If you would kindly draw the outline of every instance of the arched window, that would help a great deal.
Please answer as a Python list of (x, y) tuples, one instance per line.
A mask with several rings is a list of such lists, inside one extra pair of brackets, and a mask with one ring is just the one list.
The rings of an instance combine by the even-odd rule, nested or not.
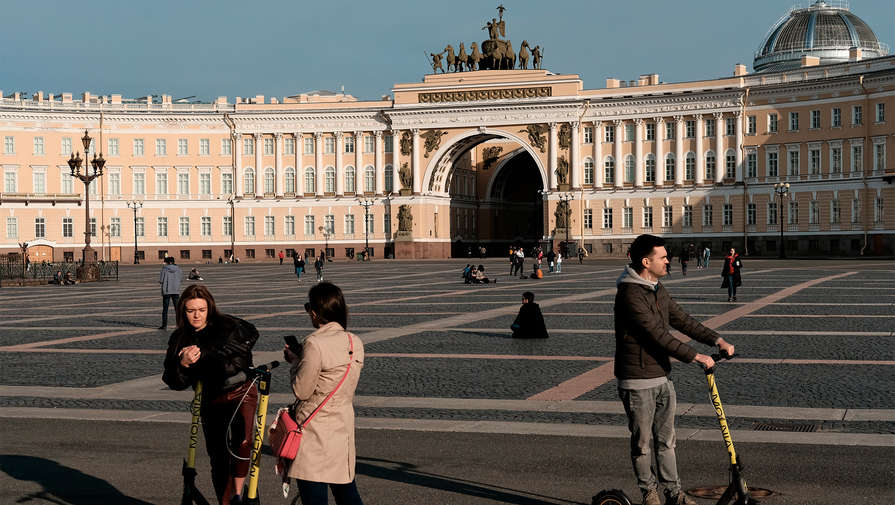
[(675, 159), (674, 154), (668, 153), (665, 158), (665, 181), (675, 181)]
[(687, 152), (685, 160), (685, 167), (684, 180), (694, 180), (695, 176), (695, 167), (696, 155), (692, 152)]
[(625, 156), (624, 165), (624, 182), (628, 183), (632, 183), (634, 180), (635, 160), (633, 155), (629, 154)]
[(353, 193), (356, 192), (356, 172), (353, 166), (350, 165), (345, 168), (345, 192)]
[(725, 177), (731, 179), (735, 178), (736, 174), (736, 158), (735, 151), (731, 149), (726, 151), (725, 158)]
[(385, 192), (388, 193), (394, 192), (393, 169), (392, 165), (386, 165), (384, 171), (385, 169), (384, 178), (385, 188)]
[(656, 182), (656, 166), (655, 158), (653, 154), (648, 154), (645, 159), (644, 165), (645, 173), (645, 182), (654, 183)]
[(255, 194), (255, 172), (253, 168), (247, 167), (244, 171), (244, 193), (251, 194)]
[(264, 174), (264, 193), (270, 194), (275, 192), (275, 182), (276, 178), (274, 169), (271, 167), (266, 167)]
[(705, 155), (705, 178), (710, 181), (713, 181), (715, 178), (716, 163), (716, 159), (715, 155), (713, 151), (707, 151)]
[(583, 172), (584, 176), (583, 184), (594, 184), (594, 161), (589, 157), (585, 158), (583, 166), (584, 168)]
[(305, 193), (316, 193), (316, 180), (315, 171), (314, 167), (309, 166), (305, 168)]
[(296, 186), (295, 169), (292, 167), (286, 167), (284, 174), (284, 191), (287, 193), (296, 193)]
[(375, 192), (375, 168), (369, 164), (364, 171), (364, 192), (371, 193)]
[(327, 166), (325, 170), (324, 191), (328, 193), (335, 193), (335, 168), (331, 166)]
[(615, 161), (613, 156), (606, 156), (604, 159), (604, 183), (610, 184), (614, 183)]

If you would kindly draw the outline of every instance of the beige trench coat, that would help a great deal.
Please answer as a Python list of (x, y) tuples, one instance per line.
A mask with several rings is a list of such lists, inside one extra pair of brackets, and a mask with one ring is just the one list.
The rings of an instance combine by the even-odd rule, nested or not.
[[(364, 348), (360, 339), (355, 335), (344, 330), (338, 323), (332, 322), (320, 327), (305, 339), (302, 359), (291, 368), (293, 390), (299, 402), (295, 420), (301, 424), (338, 384), (344, 375), (350, 358), (351, 368), (343, 384), (305, 428), (297, 456), (287, 471), (289, 477), (308, 481), (337, 484), (346, 484), (354, 481), (356, 455), (353, 398), (364, 361)], [(349, 335), (353, 344), (353, 355), (349, 358)]]

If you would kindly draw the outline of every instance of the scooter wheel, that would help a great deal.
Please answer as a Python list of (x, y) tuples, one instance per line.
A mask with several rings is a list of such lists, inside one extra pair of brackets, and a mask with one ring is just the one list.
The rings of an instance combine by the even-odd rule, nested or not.
[(632, 505), (632, 503), (623, 491), (616, 489), (609, 490), (603, 490), (592, 498), (592, 505)]

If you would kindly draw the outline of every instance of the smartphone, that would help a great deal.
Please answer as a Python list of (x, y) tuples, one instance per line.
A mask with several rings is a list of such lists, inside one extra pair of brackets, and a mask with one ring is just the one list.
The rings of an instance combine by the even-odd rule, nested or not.
[(284, 337), (285, 343), (292, 353), (300, 357), (302, 353), (302, 348), (297, 339), (296, 335), (288, 335)]

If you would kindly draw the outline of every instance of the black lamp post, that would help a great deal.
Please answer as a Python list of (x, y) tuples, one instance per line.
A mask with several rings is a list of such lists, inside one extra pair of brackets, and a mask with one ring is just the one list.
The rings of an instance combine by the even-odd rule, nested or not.
[(369, 209), (374, 203), (374, 199), (367, 197), (358, 197), (357, 200), (359, 204), (363, 206), (365, 210), (364, 217), (365, 239), (364, 258), (363, 256), (364, 261), (369, 260)]
[(332, 231), (328, 227), (324, 226), (320, 226), (319, 229), (322, 233), (325, 240), (325, 244), (323, 254), (324, 252), (324, 256), (327, 260), (329, 259), (328, 248), (328, 240), (333, 235)]
[(780, 234), (780, 240), (779, 259), (785, 259), (786, 257), (784, 242), (784, 230), (783, 207), (784, 199), (788, 196), (790, 185), (789, 183), (778, 183), (774, 185), (774, 189), (779, 201), (779, 206), (778, 213), (779, 211)]
[(127, 206), (133, 210), (134, 238), (134, 265), (139, 264), (138, 245), (137, 222), (137, 212), (139, 208), (142, 208), (144, 202), (136, 200), (132, 200), (127, 202)]
[[(89, 148), (92, 140), (85, 129), (85, 135), (81, 138), (85, 151), (85, 160), (81, 159), (79, 153), (72, 154), (68, 162), (71, 172), (71, 176), (78, 179), (84, 183), (85, 189), (84, 199), (85, 203), (85, 246), (82, 252), (82, 261), (85, 266), (85, 273), (87, 270), (86, 265), (93, 263), (95, 252), (90, 246), (91, 240), (91, 232), (89, 206), (89, 185), (95, 179), (103, 175), (103, 169), (106, 161), (102, 156), (101, 152), (98, 157), (95, 153), (93, 160), (88, 163), (86, 158), (89, 156)], [(87, 165), (92, 165), (93, 169), (93, 173), (91, 175)], [(84, 173), (81, 172), (82, 163), (84, 167)]]
[(228, 198), (227, 202), (230, 207), (231, 227), (230, 231), (231, 241), (231, 257), (235, 259), (235, 197), (231, 194)]
[(562, 247), (564, 256), (568, 256), (568, 244), (570, 240), (571, 216), (571, 207), (570, 203), (574, 198), (571, 193), (559, 193), (558, 196), (559, 201), (563, 208), (565, 215), (566, 232), (565, 237), (564, 246)]
[(25, 280), (26, 276), (27, 266), (27, 251), (29, 244), (26, 242), (20, 242), (18, 244), (22, 252), (22, 285), (24, 285)]

